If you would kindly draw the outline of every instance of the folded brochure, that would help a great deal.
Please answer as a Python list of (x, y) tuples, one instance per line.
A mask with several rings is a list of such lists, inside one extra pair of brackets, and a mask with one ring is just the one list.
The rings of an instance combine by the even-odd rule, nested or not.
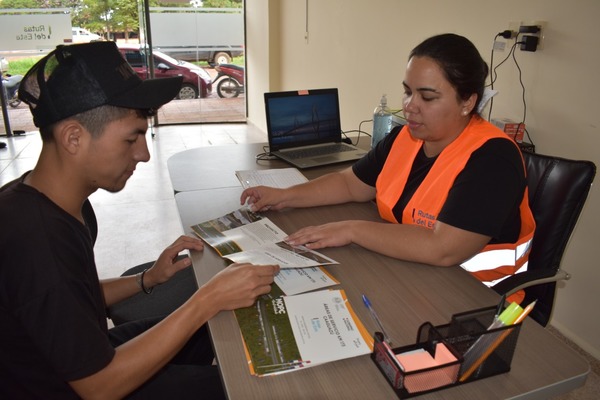
[(283, 269), (274, 277), (274, 283), (287, 295), (293, 295), (309, 291), (311, 291), (339, 284), (339, 281), (331, 275), (322, 267), (309, 267), (305, 268)]
[(334, 260), (303, 246), (291, 246), (282, 240), (288, 235), (267, 218), (253, 212), (246, 206), (216, 219), (206, 221), (192, 226), (192, 230), (223, 257), (235, 262), (247, 262), (255, 264), (277, 264), (282, 268), (301, 268), (338, 263)]
[(251, 374), (261, 376), (279, 374), (334, 361), (372, 353), (373, 339), (354, 312), (343, 290), (323, 290), (285, 297), (274, 284), (272, 292), (259, 298), (254, 306), (234, 311), (242, 333)]

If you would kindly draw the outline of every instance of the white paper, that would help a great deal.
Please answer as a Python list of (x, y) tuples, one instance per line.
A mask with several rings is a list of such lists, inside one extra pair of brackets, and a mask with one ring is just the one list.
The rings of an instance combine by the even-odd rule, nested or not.
[(293, 295), (318, 289), (339, 284), (339, 281), (332, 277), (321, 267), (308, 267), (310, 268), (292, 269), (282, 269), (275, 277), (275, 282), (286, 295)]
[(286, 188), (294, 185), (303, 183), (308, 181), (306, 177), (296, 168), (281, 168), (283, 169), (250, 170), (236, 171), (236, 175), (243, 188), (258, 186), (266, 186), (278, 188)]
[(338, 360), (371, 353), (373, 340), (360, 321), (356, 318), (342, 290), (323, 290), (296, 296), (285, 296), (284, 301), (295, 339), (304, 363), (317, 364)]
[(267, 218), (251, 211), (247, 206), (212, 220), (206, 221), (191, 227), (193, 231), (223, 257), (235, 262), (246, 262), (256, 264), (279, 264), (281, 268), (301, 268), (338, 263), (334, 260), (304, 246), (292, 246), (282, 241), (288, 235)]
[(229, 230), (221, 232), (227, 239), (235, 241), (244, 251), (254, 249), (268, 244), (280, 242), (288, 235), (268, 219), (266, 218), (261, 218), (263, 219)]
[(482, 113), (484, 108), (487, 104), (498, 92), (498, 91), (493, 89), (487, 88), (485, 88), (482, 98), (479, 104), (477, 112)]
[(223, 256), (234, 262), (241, 263), (250, 263), (260, 265), (278, 264), (282, 269), (291, 268), (304, 268), (308, 267), (332, 264), (338, 264), (335, 260), (302, 246), (297, 246), (293, 247), (284, 242), (265, 244), (259, 247)]

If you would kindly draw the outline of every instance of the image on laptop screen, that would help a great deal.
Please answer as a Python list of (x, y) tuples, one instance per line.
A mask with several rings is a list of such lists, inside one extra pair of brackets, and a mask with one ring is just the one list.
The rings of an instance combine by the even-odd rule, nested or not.
[(337, 89), (316, 89), (310, 90), (265, 93), (265, 105), (269, 143), (271, 151), (287, 148), (323, 143), (341, 142), (341, 129), (338, 94)]

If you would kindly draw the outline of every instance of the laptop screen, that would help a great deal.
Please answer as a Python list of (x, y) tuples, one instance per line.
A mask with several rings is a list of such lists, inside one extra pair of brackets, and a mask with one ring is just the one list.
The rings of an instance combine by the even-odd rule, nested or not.
[(307, 90), (264, 93), (266, 111), (267, 127), (270, 151), (274, 151), (287, 148), (315, 144), (341, 142), (341, 130), (338, 89), (315, 89)]

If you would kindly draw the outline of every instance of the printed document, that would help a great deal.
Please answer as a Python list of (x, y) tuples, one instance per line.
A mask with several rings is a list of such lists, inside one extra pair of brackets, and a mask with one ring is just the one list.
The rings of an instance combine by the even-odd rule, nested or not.
[(206, 221), (196, 225), (192, 226), (193, 231), (223, 257), (235, 262), (247, 262), (255, 264), (277, 264), (282, 268), (301, 268), (332, 264), (338, 264), (335, 260), (302, 246), (291, 246), (282, 240), (288, 235), (267, 218), (252, 212), (249, 208), (245, 207), (213, 220)]
[(234, 311), (239, 324), (246, 349), (250, 370), (253, 375), (262, 376), (284, 373), (333, 361), (354, 357), (371, 353), (373, 348), (373, 339), (354, 312), (343, 290), (323, 290), (290, 296), (284, 296), (275, 285), (272, 292), (259, 298), (254, 306)]
[(285, 269), (281, 269), (279, 273), (274, 277), (275, 284), (287, 295), (292, 295), (315, 290), (339, 284), (340, 282), (326, 271), (324, 267), (309, 267), (307, 268)]
[(266, 186), (278, 188), (285, 188), (308, 181), (306, 177), (296, 168), (283, 168), (279, 169), (253, 170), (235, 171), (235, 173), (243, 188), (258, 186)]

